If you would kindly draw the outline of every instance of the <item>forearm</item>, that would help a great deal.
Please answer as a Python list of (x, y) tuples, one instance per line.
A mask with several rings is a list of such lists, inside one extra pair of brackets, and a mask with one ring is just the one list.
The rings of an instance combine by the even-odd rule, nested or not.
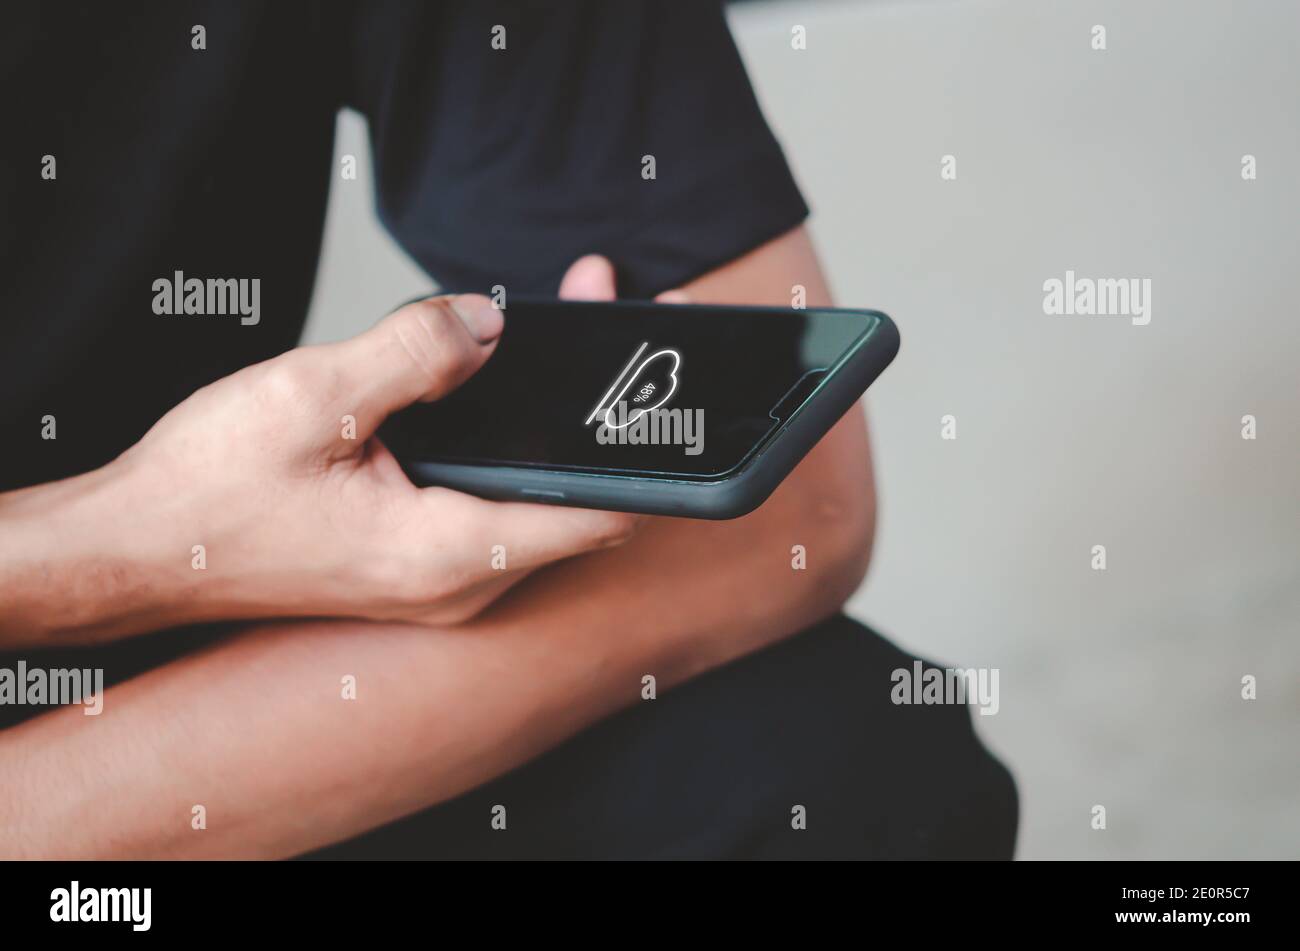
[(248, 553), (216, 540), (240, 535), (250, 520), (235, 498), (213, 500), (198, 480), (167, 478), (158, 462), (129, 451), (110, 464), (74, 477), (0, 495), (0, 649), (61, 647), (106, 641), (197, 622), (282, 616), (289, 613), (269, 598), (255, 596), (237, 574)]
[[(462, 791), (539, 751), (599, 714), (620, 657), (605, 652), (596, 638), (534, 639), (522, 631), (434, 630), (396, 625), (325, 621), (262, 626), (111, 689), (94, 723), (68, 707), (0, 734), (0, 756), (7, 778), (0, 790), (0, 857), (285, 857), (348, 836)], [(207, 829), (192, 829), (193, 807), (204, 807)], [(345, 698), (344, 677), (355, 678), (356, 700)]]
[[(339, 840), (461, 793), (528, 760), (609, 713), (639, 701), (643, 676), (652, 674), (661, 690), (785, 636), (836, 608), (854, 587), (866, 562), (858, 516), (805, 491), (819, 461), (815, 453), (759, 512), (725, 524), (656, 520), (628, 545), (554, 565), (468, 625), (439, 630), (344, 621), (266, 625), (111, 689), (94, 723), (69, 707), (0, 734), (0, 759), (8, 776), (0, 795), (0, 856), (288, 856)], [(207, 830), (190, 828), (193, 806), (206, 809)], [(792, 567), (792, 545), (806, 549), (807, 569)], [(356, 700), (344, 699), (343, 678), (355, 677)]]
[(179, 547), (170, 561), (163, 553), (168, 537), (154, 523), (159, 501), (144, 497), (128, 473), (131, 466), (120, 461), (79, 476), (0, 495), (0, 635), (0, 648), (59, 646), (148, 630), (185, 621), (186, 605), (193, 602), (194, 571), (189, 572), (189, 549)]
[[(671, 522), (651, 526), (637, 543), (554, 566), (473, 623), (443, 630), (341, 621), (263, 626), (111, 689), (95, 722), (68, 707), (0, 734), (0, 759), (9, 775), (0, 794), (0, 855), (15, 857), (288, 856), (343, 839), (465, 791), (520, 764), (604, 716), (640, 700), (643, 675), (654, 675), (660, 690), (790, 632), (846, 592), (818, 593), (824, 572), (795, 572), (780, 549), (731, 567), (714, 561), (738, 553), (710, 548), (706, 538), (683, 548)], [(191, 828), (193, 807), (205, 808), (206, 830)], [(355, 677), (356, 699), (345, 699), (344, 677)], [(647, 573), (645, 559), (659, 559), (657, 569)], [(708, 577), (708, 592), (699, 595), (699, 580)]]

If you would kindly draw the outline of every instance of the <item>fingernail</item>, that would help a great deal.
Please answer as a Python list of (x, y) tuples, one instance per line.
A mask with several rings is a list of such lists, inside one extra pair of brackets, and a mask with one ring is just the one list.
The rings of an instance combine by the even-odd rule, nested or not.
[(503, 331), (504, 321), (502, 314), (487, 297), (475, 294), (454, 297), (450, 302), (453, 310), (478, 342), (485, 344), (495, 340)]

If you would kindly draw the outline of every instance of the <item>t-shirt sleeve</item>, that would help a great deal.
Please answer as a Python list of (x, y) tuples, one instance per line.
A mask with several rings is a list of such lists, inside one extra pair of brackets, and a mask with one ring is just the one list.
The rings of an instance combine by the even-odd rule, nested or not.
[(604, 253), (617, 264), (621, 296), (642, 297), (687, 282), (799, 224), (808, 212), (779, 146), (761, 114), (719, 5), (701, 1), (476, 2), (472, 3), (368, 3), (358, 6), (350, 30), (346, 101), (366, 115), (370, 127), (380, 217), (397, 240), (447, 291), (484, 290), (496, 284), (529, 293), (553, 293), (567, 265), (585, 253)]

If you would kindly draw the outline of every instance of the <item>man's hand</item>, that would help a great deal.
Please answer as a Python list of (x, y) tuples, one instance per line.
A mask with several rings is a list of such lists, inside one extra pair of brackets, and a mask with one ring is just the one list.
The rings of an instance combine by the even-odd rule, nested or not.
[[(12, 609), (0, 621), (0, 641), (55, 643), (95, 640), (197, 620), (292, 616), (338, 616), (451, 624), (470, 617), (534, 568), (560, 558), (619, 543), (634, 529), (633, 516), (530, 504), (489, 502), (446, 489), (414, 487), (373, 433), (389, 414), (416, 401), (436, 400), (463, 382), (489, 358), (503, 329), (503, 315), (483, 296), (428, 299), (399, 309), (368, 332), (345, 342), (291, 351), (204, 387), (166, 415), (137, 445), (97, 473), (0, 497), (0, 521), (13, 544), (0, 551), (0, 592)], [(508, 570), (493, 569), (493, 547), (505, 546)]]

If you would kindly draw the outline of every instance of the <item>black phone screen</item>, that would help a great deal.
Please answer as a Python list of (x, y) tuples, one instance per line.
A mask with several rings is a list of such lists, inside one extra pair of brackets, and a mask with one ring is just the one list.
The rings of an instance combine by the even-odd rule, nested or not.
[(492, 357), (471, 379), (443, 400), (404, 409), (385, 423), (380, 436), (400, 460), (605, 472), (666, 474), (695, 479), (719, 477), (736, 468), (876, 323), (872, 314), (848, 311), (713, 307), (687, 305), (511, 300), (505, 311), (505, 330)]

